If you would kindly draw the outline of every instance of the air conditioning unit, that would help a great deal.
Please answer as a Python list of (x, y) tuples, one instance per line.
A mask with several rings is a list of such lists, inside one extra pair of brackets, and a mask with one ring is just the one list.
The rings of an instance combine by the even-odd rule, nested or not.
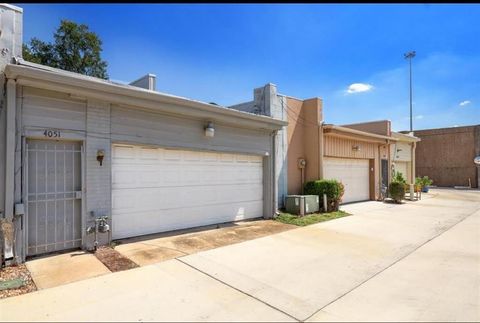
[(319, 212), (319, 195), (288, 195), (285, 199), (285, 204), (286, 212), (291, 213), (289, 214), (304, 215), (310, 213)]

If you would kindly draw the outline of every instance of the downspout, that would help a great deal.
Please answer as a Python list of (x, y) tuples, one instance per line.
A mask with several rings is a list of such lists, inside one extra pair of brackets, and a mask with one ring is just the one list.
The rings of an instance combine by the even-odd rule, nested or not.
[(323, 179), (324, 175), (324, 169), (323, 171), (324, 161), (323, 163), (324, 157), (324, 139), (323, 126), (325, 122), (323, 121), (322, 121), (319, 126), (319, 166), (318, 164), (319, 170), (318, 168), (319, 175), (319, 179)]
[(416, 147), (416, 142), (413, 142), (412, 144), (411, 161), (411, 181), (415, 186), (416, 172), (416, 153), (415, 155)]
[[(386, 197), (385, 195), (384, 197), (382, 184), (383, 174), (382, 170), (383, 170), (382, 166), (381, 149), (381, 145), (377, 145), (378, 151), (377, 157), (378, 161), (379, 173), (378, 179), (379, 195), (379, 199), (383, 199), (382, 200)], [(375, 194), (376, 196), (376, 191)]]
[(277, 153), (276, 136), (278, 132), (276, 129), (275, 131), (273, 131), (271, 135), (272, 139), (272, 153), (273, 151), (271, 158), (272, 169), (273, 179), (273, 189), (272, 187), (273, 195), (273, 207), (272, 209), (273, 213), (270, 217), (274, 217), (278, 214), (278, 183), (276, 173), (276, 157)]
[(411, 145), (411, 149), (410, 160), (411, 158), (410, 165), (410, 181), (409, 185), (410, 191), (410, 200), (413, 201), (414, 199), (415, 178), (414, 162), (415, 154), (414, 155), (415, 146), (415, 142), (412, 142)]
[(2, 219), (1, 228), (4, 239), (4, 257), (6, 261), (10, 261), (14, 256), (13, 252), (14, 234), (13, 216), (14, 208), (14, 173), (15, 151), (15, 136), (16, 114), (16, 81), (13, 79), (8, 79), (6, 87), (6, 131), (5, 154), (5, 201), (4, 218)]

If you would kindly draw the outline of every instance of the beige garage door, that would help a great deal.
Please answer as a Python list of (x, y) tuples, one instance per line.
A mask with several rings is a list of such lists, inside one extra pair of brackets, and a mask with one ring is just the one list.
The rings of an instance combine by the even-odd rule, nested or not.
[(336, 158), (328, 157), (324, 159), (324, 179), (335, 179), (343, 183), (345, 190), (343, 198), (343, 203), (359, 201), (369, 200), (370, 196), (369, 189), (369, 159), (358, 159)]
[(225, 222), (235, 221), (263, 216), (263, 176), (262, 157), (249, 155), (155, 148), (130, 145), (114, 145), (112, 160), (112, 232), (115, 239)]

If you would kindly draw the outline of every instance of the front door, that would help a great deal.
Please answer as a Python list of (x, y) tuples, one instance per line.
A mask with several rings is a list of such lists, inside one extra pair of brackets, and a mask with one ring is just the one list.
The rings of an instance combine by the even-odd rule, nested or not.
[(81, 247), (81, 220), (82, 216), (81, 201), (82, 194), (81, 165), (82, 142), (28, 139), (27, 144), (27, 181), (28, 205), (26, 227), (27, 225), (27, 256)]
[(386, 159), (382, 159), (381, 162), (381, 174), (382, 188), (382, 192), (385, 193), (388, 187), (388, 179), (389, 171), (388, 160)]

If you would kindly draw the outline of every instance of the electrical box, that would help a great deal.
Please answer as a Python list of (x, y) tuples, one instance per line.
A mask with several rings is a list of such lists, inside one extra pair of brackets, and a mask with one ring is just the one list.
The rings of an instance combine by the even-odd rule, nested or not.
[(285, 204), (286, 212), (291, 213), (289, 214), (304, 215), (310, 213), (318, 212), (320, 203), (319, 202), (319, 195), (288, 195), (285, 199)]

